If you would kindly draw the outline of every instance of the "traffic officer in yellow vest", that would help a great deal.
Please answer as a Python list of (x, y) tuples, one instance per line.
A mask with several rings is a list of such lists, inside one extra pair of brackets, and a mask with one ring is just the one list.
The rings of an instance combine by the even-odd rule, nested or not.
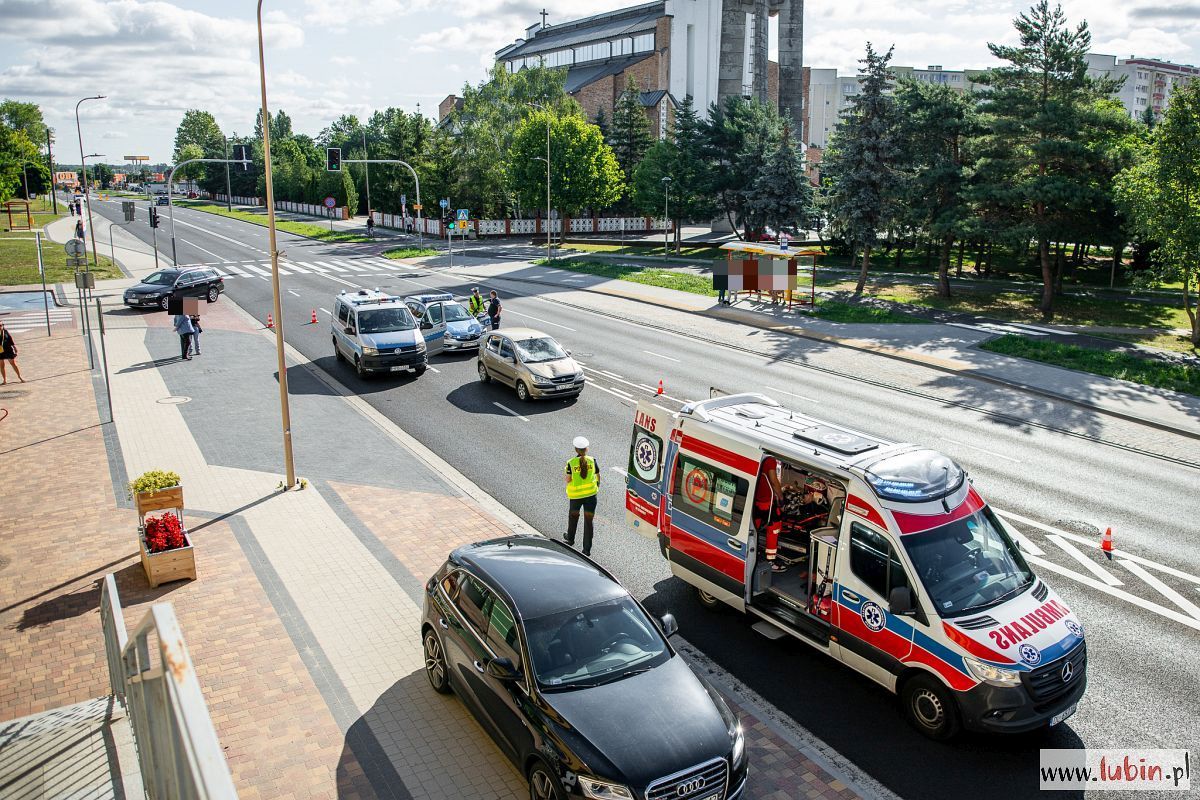
[(599, 485), (599, 471), (595, 458), (586, 454), (590, 443), (584, 436), (574, 438), (573, 445), (576, 451), (576, 456), (568, 461), (564, 476), (566, 491), (569, 501), (569, 528), (564, 540), (569, 546), (574, 546), (580, 511), (584, 516), (584, 528), (582, 546), (582, 553), (589, 557), (593, 538), (593, 520), (597, 505), (597, 496)]
[(470, 296), (468, 305), (471, 316), (476, 317), (480, 316), (484, 311), (485, 304), (484, 300), (480, 294), (478, 287), (473, 287), (472, 292)]

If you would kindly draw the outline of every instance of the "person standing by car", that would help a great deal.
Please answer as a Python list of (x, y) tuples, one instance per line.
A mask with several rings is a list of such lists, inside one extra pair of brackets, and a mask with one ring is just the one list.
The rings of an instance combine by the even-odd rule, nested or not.
[(189, 350), (191, 343), (191, 338), (195, 331), (189, 316), (183, 313), (175, 315), (173, 322), (173, 328), (180, 337), (181, 356), (182, 360), (190, 360)]
[(191, 338), (192, 348), (197, 356), (201, 354), (200, 343), (200, 336), (202, 329), (200, 322), (200, 317), (197, 313), (188, 316), (193, 326), (193, 333)]
[(477, 317), (484, 313), (485, 303), (479, 291), (479, 287), (473, 287), (471, 296), (470, 296), (468, 305), (469, 311), (472, 317)]
[(500, 320), (502, 308), (496, 292), (494, 290), (489, 293), (489, 301), (487, 311), (492, 330), (498, 330), (500, 326)]
[(574, 546), (580, 513), (584, 514), (584, 528), (582, 546), (582, 553), (589, 557), (593, 539), (593, 520), (596, 509), (599, 484), (598, 466), (594, 457), (587, 455), (589, 441), (583, 436), (574, 438), (573, 445), (577, 455), (568, 461), (564, 475), (566, 491), (569, 501), (569, 528), (564, 540), (569, 546)]
[(19, 381), (25, 383), (16, 361), (17, 355), (17, 348), (10, 332), (0, 320), (0, 373), (1, 385), (7, 383), (7, 376), (6, 372), (7, 366), (11, 365)]

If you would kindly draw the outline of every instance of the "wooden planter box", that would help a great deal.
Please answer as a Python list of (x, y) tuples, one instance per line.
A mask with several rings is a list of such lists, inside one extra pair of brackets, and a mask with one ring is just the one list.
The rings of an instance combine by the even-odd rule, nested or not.
[(179, 580), (197, 578), (194, 550), (188, 532), (184, 532), (185, 546), (157, 553), (153, 553), (148, 550), (143, 530), (140, 534), (140, 550), (141, 562), (150, 585), (153, 589), (163, 583)]
[(181, 485), (153, 492), (143, 492), (134, 494), (135, 505), (140, 521), (147, 513), (170, 509), (179, 509), (179, 513), (182, 513), (183, 505), (183, 494)]

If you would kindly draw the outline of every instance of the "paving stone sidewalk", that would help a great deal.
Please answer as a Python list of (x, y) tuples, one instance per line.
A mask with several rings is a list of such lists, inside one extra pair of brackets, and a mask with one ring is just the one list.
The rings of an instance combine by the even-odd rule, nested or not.
[[(90, 369), (78, 327), (22, 343), (22, 365), (27, 382), (0, 389), (0, 508), (0, 722), (104, 697), (108, 689), (98, 610), (100, 578), (115, 572), (128, 626), (135, 627), (153, 602), (173, 603), (241, 798), (518, 798), (528, 795), (523, 781), (456, 699), (436, 695), (427, 686), (419, 640), (420, 597), (424, 580), (458, 544), (510, 533), (514, 518), (465, 489), (459, 477), (381, 418), (372, 417), (306, 363), (289, 364), (297, 471), (310, 482), (304, 491), (279, 492), (281, 452), (273, 346), (256, 324), (228, 300), (203, 307), (202, 355), (183, 363), (166, 315), (122, 309), (102, 286), (114, 422), (109, 422), (103, 379)], [(134, 513), (123, 488), (127, 479), (151, 468), (176, 470), (183, 478), (187, 523), (197, 551), (198, 580), (148, 588), (138, 560)], [(864, 793), (735, 697), (729, 697), (747, 724), (754, 799), (856, 797)], [(334, 439), (356, 442), (354, 458), (341, 457)]]

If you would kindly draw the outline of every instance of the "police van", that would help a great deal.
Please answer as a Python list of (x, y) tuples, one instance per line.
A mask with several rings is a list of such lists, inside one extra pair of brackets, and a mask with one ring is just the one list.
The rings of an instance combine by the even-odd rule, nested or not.
[(636, 531), (656, 540), (674, 575), (693, 585), (702, 604), (712, 609), (728, 605), (757, 619), (754, 629), (772, 639), (792, 636), (833, 657), (899, 695), (905, 715), (918, 730), (934, 739), (948, 739), (961, 729), (1017, 733), (1060, 723), (1074, 712), (1086, 686), (1086, 650), (1083, 627), (1068, 605), (1031, 570), (1009, 531), (979, 495), (964, 470), (949, 457), (917, 445), (892, 442), (792, 412), (762, 394), (736, 394), (688, 404), (676, 415), (645, 401), (636, 408), (626, 486), (627, 519)]
[(425, 342), (430, 354), (442, 352), (458, 352), (470, 350), (478, 350), (483, 333), (491, 327), (485, 314), (480, 318), (472, 317), (467, 309), (453, 298), (451, 293), (427, 293), (404, 297), (404, 302), (418, 321)]
[(391, 296), (376, 290), (363, 289), (352, 293), (343, 290), (335, 299), (331, 328), (333, 347), (337, 360), (351, 363), (360, 377), (366, 377), (374, 373), (408, 372), (420, 375), (426, 371), (428, 354), (417, 321), (400, 297)]

